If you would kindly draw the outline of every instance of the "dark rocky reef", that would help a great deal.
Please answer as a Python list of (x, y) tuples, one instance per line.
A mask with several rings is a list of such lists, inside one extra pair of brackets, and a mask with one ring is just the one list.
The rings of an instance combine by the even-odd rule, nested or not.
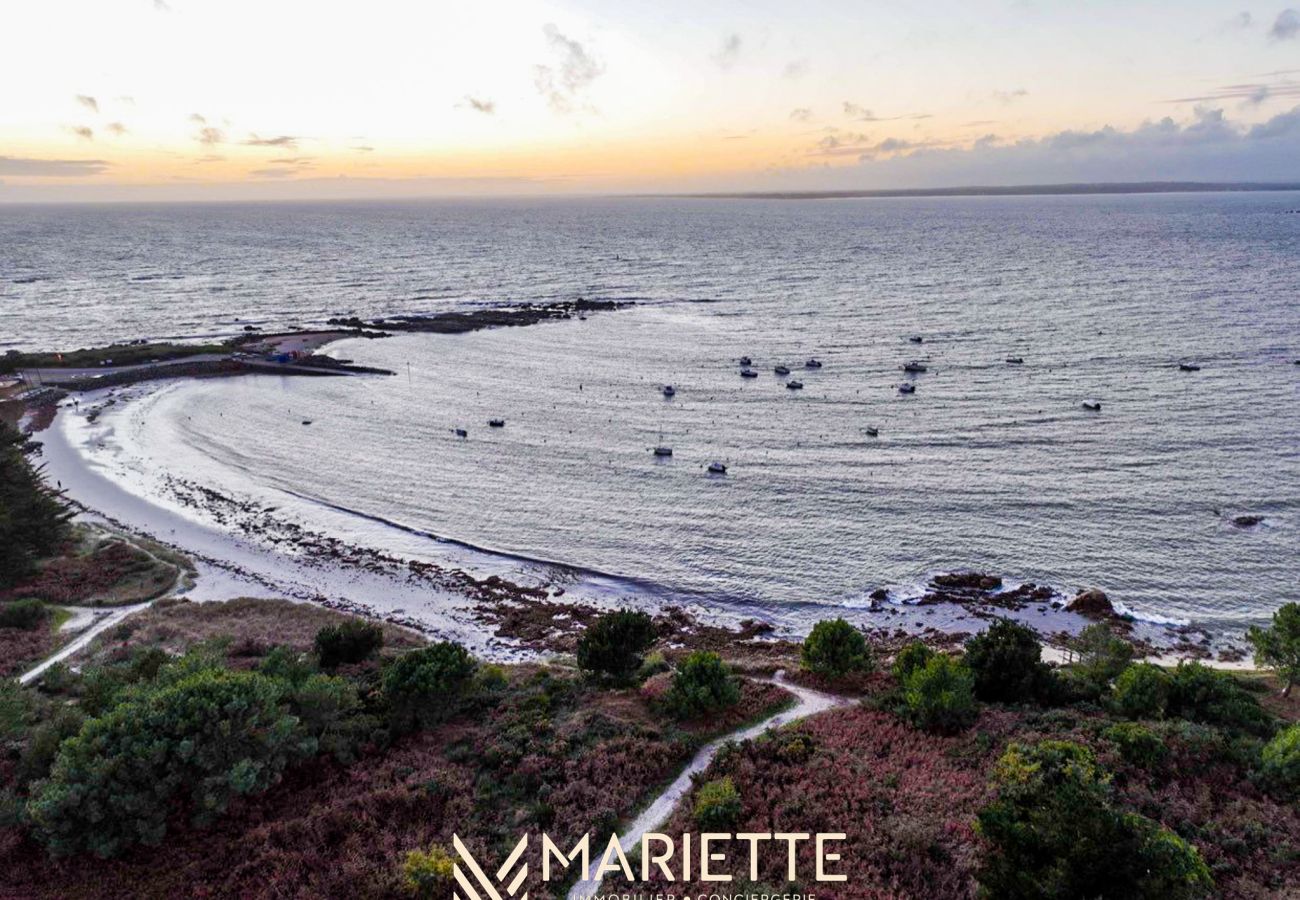
[(426, 315), (410, 315), (387, 318), (366, 322), (356, 317), (338, 317), (327, 320), (330, 326), (357, 329), (375, 328), (388, 331), (455, 334), (470, 332), (486, 328), (529, 325), (544, 321), (569, 319), (590, 312), (614, 310), (634, 305), (629, 302), (589, 300), (581, 299), (542, 304), (524, 303), (516, 306), (487, 308), (465, 311), (450, 311)]

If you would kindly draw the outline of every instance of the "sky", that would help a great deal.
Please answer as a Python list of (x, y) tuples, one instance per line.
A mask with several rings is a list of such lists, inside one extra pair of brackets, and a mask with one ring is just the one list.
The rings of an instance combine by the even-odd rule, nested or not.
[(0, 201), (277, 199), (465, 195), (838, 190), (1152, 180), (1300, 181), (1300, 7), (1276, 0), (1260, 3), (1053, 0), (882, 2), (871, 0), (665, 0), (442, 3), (427, 0), (4, 0), (0, 82)]

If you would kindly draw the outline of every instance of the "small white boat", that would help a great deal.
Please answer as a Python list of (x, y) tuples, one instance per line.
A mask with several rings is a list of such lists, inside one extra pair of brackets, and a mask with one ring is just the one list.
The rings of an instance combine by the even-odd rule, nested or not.
[(823, 363), (815, 358), (809, 358), (805, 363), (805, 368), (810, 369), (820, 369)]
[(786, 383), (786, 388), (794, 390), (802, 389), (804, 386), (802, 382), (798, 380), (792, 380)]
[(653, 450), (653, 455), (657, 457), (671, 457), (673, 454), (671, 447), (663, 446), (656, 446)]
[(665, 385), (662, 389), (663, 396), (667, 397), (671, 397), (675, 396), (676, 390), (672, 385)]
[(787, 366), (781, 365), (777, 365), (774, 369), (775, 374), (782, 376), (790, 374), (790, 370)]
[(726, 474), (727, 470), (727, 465), (716, 461), (709, 464), (708, 471), (711, 474), (715, 474), (719, 475)]
[(916, 389), (915, 384), (905, 383), (900, 385), (898, 389), (901, 394), (909, 395), (914, 393)]
[(917, 361), (911, 361), (906, 363), (902, 367), (902, 371), (909, 373), (923, 373), (927, 372), (927, 367), (923, 364)]
[(758, 377), (758, 372), (750, 368), (742, 368), (740, 372), (741, 378), (754, 378)]

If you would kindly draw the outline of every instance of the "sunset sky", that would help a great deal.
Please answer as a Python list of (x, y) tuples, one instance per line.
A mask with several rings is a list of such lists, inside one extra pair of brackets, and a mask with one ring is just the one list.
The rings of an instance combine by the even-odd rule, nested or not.
[(441, 3), (428, 0), (45, 0), (5, 4), (0, 79), (0, 200), (181, 199), (876, 188), (1114, 180), (1300, 180), (1300, 10), (1281, 3), (1001, 2), (703, 2), (678, 0)]

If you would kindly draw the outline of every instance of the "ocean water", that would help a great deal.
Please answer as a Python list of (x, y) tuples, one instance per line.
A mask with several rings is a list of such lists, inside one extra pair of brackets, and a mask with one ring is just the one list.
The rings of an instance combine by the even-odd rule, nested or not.
[[(111, 339), (233, 333), (246, 324), (308, 326), (340, 311), (367, 316), (581, 296), (636, 301), (633, 308), (533, 327), (337, 343), (330, 353), (398, 371), (397, 377), (354, 379), (245, 378), (174, 385), (148, 398), (131, 426), (131, 439), (155, 454), (152, 476), (191, 478), (271, 504), (292, 496), (296, 510), (352, 511), (371, 543), (384, 543), (384, 520), (481, 547), (645, 580), (700, 603), (755, 604), (772, 610), (859, 605), (874, 587), (914, 585), (936, 571), (973, 567), (1071, 590), (1095, 584), (1135, 611), (1235, 629), (1300, 593), (1300, 255), (1297, 194), (1191, 195), (804, 201), (638, 199), (161, 207), (0, 207), (0, 347), (73, 347)], [(806, 386), (795, 392), (772, 369), (781, 362)], [(740, 356), (752, 356), (759, 379), (739, 378)], [(1265, 516), (1257, 528), (1233, 527), (1238, 514)], [(916, 358), (929, 370), (909, 377), (899, 367)], [(714, 459), (729, 466), (724, 478), (705, 473)], [(671, 460), (651, 456), (658, 443), (674, 448)]]

